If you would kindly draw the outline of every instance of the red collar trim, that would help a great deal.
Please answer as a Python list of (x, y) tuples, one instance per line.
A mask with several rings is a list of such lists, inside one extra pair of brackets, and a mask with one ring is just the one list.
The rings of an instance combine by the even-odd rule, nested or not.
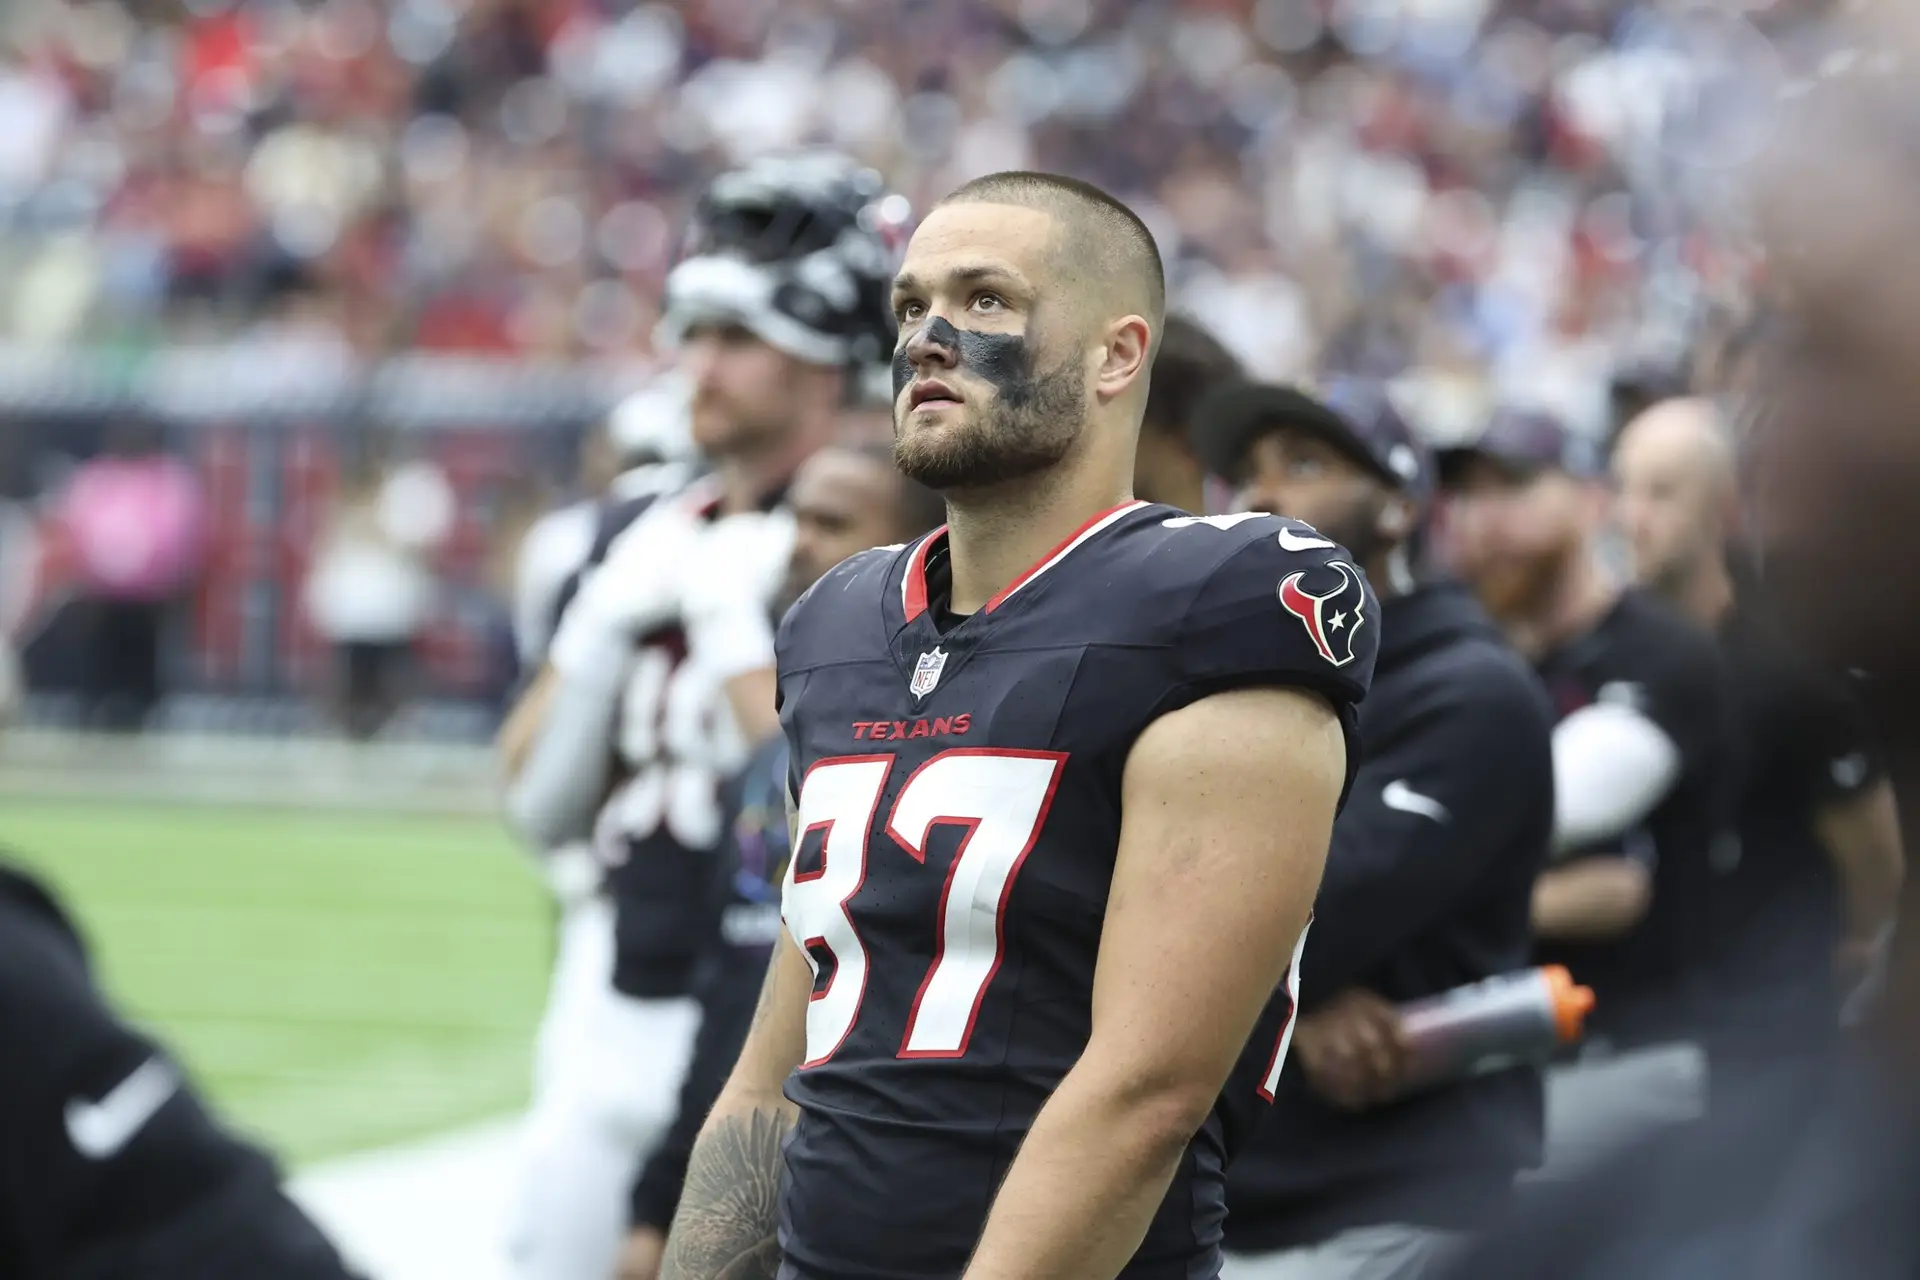
[(921, 539), (910, 556), (903, 583), (903, 607), (906, 621), (911, 622), (927, 611), (928, 603), (925, 566), (933, 545), (946, 535), (947, 526), (943, 524)]
[[(990, 613), (1089, 538), (1127, 513), (1147, 504), (1139, 500), (1129, 500), (1092, 517), (1065, 538), (1031, 567), (988, 601), (984, 610)], [(948, 527), (943, 525), (919, 541), (911, 554), (903, 580), (903, 609), (906, 621), (911, 622), (928, 610), (926, 564), (937, 542), (946, 537)]]

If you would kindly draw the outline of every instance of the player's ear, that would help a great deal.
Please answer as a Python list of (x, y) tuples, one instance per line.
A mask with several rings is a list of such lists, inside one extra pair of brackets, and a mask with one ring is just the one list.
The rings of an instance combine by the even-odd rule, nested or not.
[(1143, 380), (1147, 373), (1151, 348), (1152, 332), (1149, 322), (1139, 315), (1128, 315), (1109, 323), (1105, 330), (1100, 363), (1095, 372), (1095, 390), (1102, 402), (1115, 399)]

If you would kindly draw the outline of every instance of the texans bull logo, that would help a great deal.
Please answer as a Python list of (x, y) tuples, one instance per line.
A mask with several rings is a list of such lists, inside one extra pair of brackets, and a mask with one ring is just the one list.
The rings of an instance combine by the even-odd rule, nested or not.
[[(1282, 608), (1302, 622), (1320, 655), (1337, 668), (1353, 661), (1355, 636), (1365, 622), (1365, 588), (1360, 573), (1346, 563), (1335, 560), (1313, 569), (1294, 572), (1283, 580), (1277, 591)], [(1316, 594), (1301, 584), (1313, 574), (1317, 584), (1336, 579), (1327, 591)]]

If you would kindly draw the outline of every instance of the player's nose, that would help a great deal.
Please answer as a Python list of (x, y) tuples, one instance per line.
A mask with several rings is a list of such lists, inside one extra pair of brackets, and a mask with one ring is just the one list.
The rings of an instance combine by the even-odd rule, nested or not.
[(958, 336), (950, 323), (943, 318), (935, 316), (923, 320), (909, 335), (902, 350), (909, 361), (917, 368), (927, 367), (952, 368), (958, 363)]

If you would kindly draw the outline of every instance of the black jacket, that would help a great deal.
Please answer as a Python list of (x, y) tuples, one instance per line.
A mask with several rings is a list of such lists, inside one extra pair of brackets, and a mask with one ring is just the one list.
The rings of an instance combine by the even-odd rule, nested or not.
[[(1527, 965), (1532, 885), (1546, 858), (1552, 827), (1551, 707), (1537, 680), (1462, 588), (1434, 584), (1383, 604), (1381, 643), (1372, 691), (1361, 709), (1362, 760), (1346, 806), (1339, 818), (1301, 967), (1302, 1016), (1346, 988), (1358, 986), (1400, 1003)], [(1388, 1223), (1470, 1226), (1503, 1203), (1516, 1171), (1539, 1162), (1543, 1104), (1538, 1070), (1521, 1068), (1481, 1077), (1357, 1115), (1339, 1111), (1311, 1093), (1296, 1062), (1283, 1072), (1272, 1114), (1230, 1170), (1227, 1242), (1232, 1251), (1261, 1252), (1316, 1243), (1352, 1227)]]
[(350, 1275), (326, 1238), (281, 1191), (278, 1172), (267, 1156), (232, 1136), (213, 1121), (163, 1052), (112, 1014), (93, 985), (79, 938), (53, 899), (36, 883), (0, 864), (0, 1276), (13, 1280), (346, 1280)]

